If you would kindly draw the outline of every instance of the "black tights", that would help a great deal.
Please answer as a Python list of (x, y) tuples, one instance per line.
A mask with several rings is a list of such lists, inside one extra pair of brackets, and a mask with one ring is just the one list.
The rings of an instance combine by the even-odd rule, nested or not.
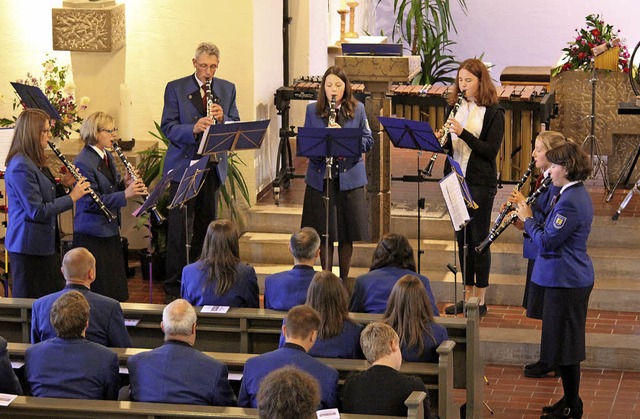
[(580, 364), (579, 364), (561, 366), (558, 368), (561, 376), (564, 393), (564, 396), (566, 404), (571, 407), (579, 405), (580, 370)]
[[(347, 279), (350, 268), (353, 249), (353, 242), (342, 242), (338, 242), (339, 269), (340, 277), (343, 281)], [(320, 251), (321, 263), (324, 270), (331, 270), (333, 261), (334, 246), (333, 241), (329, 243), (328, 253), (323, 242), (320, 247)], [(326, 258), (328, 255), (328, 265), (326, 262)]]

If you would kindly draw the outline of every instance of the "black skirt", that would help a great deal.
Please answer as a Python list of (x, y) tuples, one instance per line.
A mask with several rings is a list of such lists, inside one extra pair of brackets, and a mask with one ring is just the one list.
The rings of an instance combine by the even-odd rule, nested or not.
[(536, 284), (532, 282), (529, 282), (525, 297), (527, 299), (526, 310), (526, 317), (534, 319), (542, 320), (543, 316), (544, 303), (545, 293), (546, 288)]
[(541, 361), (549, 365), (561, 366), (578, 364), (586, 358), (585, 335), (587, 312), (589, 297), (594, 285), (581, 288), (561, 288), (545, 287), (544, 303), (542, 321), (542, 333), (540, 357)]
[(60, 258), (58, 254), (46, 256), (38, 256), (9, 252), (9, 258), (11, 266), (11, 277), (13, 282), (12, 293), (12, 298), (39, 298), (48, 294), (59, 291), (64, 288), (64, 281), (60, 269)]
[(97, 237), (80, 233), (74, 232), (73, 247), (83, 247), (90, 251), (96, 260), (96, 277), (91, 286), (92, 291), (109, 297), (121, 302), (129, 299), (127, 279), (124, 264), (124, 258), (122, 248), (121, 239), (119, 235), (110, 237)]
[[(343, 191), (339, 191), (339, 180), (331, 180), (329, 184), (329, 207), (330, 211), (329, 220), (329, 240), (333, 242), (337, 241), (341, 242), (370, 241), (368, 207), (364, 187)], [(307, 185), (305, 192), (301, 226), (314, 228), (324, 241), (326, 214), (324, 192), (325, 184), (323, 184), (323, 193)]]

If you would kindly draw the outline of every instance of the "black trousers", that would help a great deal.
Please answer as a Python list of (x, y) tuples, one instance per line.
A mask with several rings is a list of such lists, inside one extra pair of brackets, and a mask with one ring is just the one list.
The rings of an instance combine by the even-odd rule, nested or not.
[[(189, 264), (199, 258), (208, 226), (216, 218), (217, 210), (217, 193), (220, 187), (220, 181), (215, 167), (217, 163), (209, 163), (209, 168), (202, 186), (197, 196), (186, 203), (188, 236), (191, 247), (189, 253)], [(180, 293), (182, 269), (187, 264), (186, 257), (186, 240), (184, 214), (186, 209), (177, 207), (169, 210), (167, 219), (168, 227), (166, 262), (166, 273), (167, 277), (163, 284), (165, 294), (178, 297)], [(175, 197), (179, 183), (172, 181), (170, 185), (170, 202)]]
[[(469, 212), (471, 219), (466, 228), (466, 240), (468, 247), (466, 263), (460, 263), (460, 268), (463, 275), (465, 285), (474, 285), (479, 288), (487, 287), (488, 283), (491, 264), (491, 253), (489, 247), (483, 255), (478, 253), (474, 250), (488, 235), (492, 221), (491, 218), (491, 213), (497, 189), (495, 186), (489, 187), (490, 186), (468, 184), (471, 195), (478, 206), (475, 210), (470, 209)], [(464, 229), (456, 233), (459, 249), (459, 260), (464, 261)]]

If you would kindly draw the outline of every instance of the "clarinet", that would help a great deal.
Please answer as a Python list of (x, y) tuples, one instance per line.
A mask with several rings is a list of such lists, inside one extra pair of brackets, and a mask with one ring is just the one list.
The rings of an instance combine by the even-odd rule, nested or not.
[[(475, 248), (475, 251), (480, 254), (484, 253), (487, 248), (499, 237), (506, 228), (514, 222), (517, 217), (517, 213), (512, 212), (496, 230), (491, 232), (483, 242)], [(530, 196), (526, 200), (526, 205), (530, 205), (534, 203), (540, 194), (546, 190), (551, 183), (551, 177), (546, 177), (543, 181), (537, 190)]]
[[(458, 95), (457, 101), (450, 113), (446, 121), (448, 121), (455, 116), (465, 96), (465, 91), (461, 91)], [(424, 172), (428, 176), (432, 176), (432, 172), (433, 168), (438, 156), (438, 153), (433, 153)], [(442, 136), (440, 138), (440, 144), (442, 147), (446, 143), (450, 128), (449, 124), (445, 123), (443, 127), (439, 130), (442, 132)]]
[[(136, 173), (134, 168), (128, 160), (122, 150), (119, 146), (116, 141), (112, 141), (112, 145), (113, 149), (118, 156), (121, 160), (130, 176), (133, 181), (136, 182), (140, 179)], [(148, 211), (152, 213), (156, 220), (158, 224), (162, 224), (166, 218), (160, 213), (155, 205), (148, 210)], [(145, 202), (149, 195), (144, 195), (143, 198)]]
[[(490, 231), (489, 235), (494, 234), (498, 228), (499, 228), (507, 214), (512, 211), (513, 207), (512, 202), (507, 202), (502, 210), (497, 217)], [(532, 159), (528, 167), (520, 180), (517, 184), (514, 190), (516, 191), (520, 191), (522, 187), (531, 174), (533, 169), (535, 165), (535, 160)]]
[(213, 125), (218, 124), (218, 119), (214, 118), (211, 112), (211, 105), (214, 104), (219, 103), (219, 98), (213, 94), (213, 78), (204, 84), (205, 88), (205, 92), (207, 100), (207, 104), (206, 115), (213, 120)]
[[(47, 142), (54, 153), (73, 176), (77, 181), (81, 181), (82, 176), (77, 170), (66, 158), (60, 151), (51, 141)], [(109, 223), (118, 218), (104, 205), (104, 204), (100, 198), (93, 189), (89, 187), (88, 189), (88, 193), (98, 207), (106, 218)]]
[(336, 106), (336, 95), (332, 95), (332, 98), (330, 102), (330, 112), (328, 121), (328, 125), (330, 126), (336, 123), (337, 113)]

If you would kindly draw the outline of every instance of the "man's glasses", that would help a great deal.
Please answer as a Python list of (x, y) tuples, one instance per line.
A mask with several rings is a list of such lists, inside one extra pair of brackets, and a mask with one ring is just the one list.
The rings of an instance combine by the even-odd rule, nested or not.
[(211, 71), (215, 71), (217, 69), (218, 65), (216, 64), (208, 65), (203, 63), (201, 64), (196, 64), (197, 68), (201, 69), (199, 70), (203, 70), (210, 69)]

